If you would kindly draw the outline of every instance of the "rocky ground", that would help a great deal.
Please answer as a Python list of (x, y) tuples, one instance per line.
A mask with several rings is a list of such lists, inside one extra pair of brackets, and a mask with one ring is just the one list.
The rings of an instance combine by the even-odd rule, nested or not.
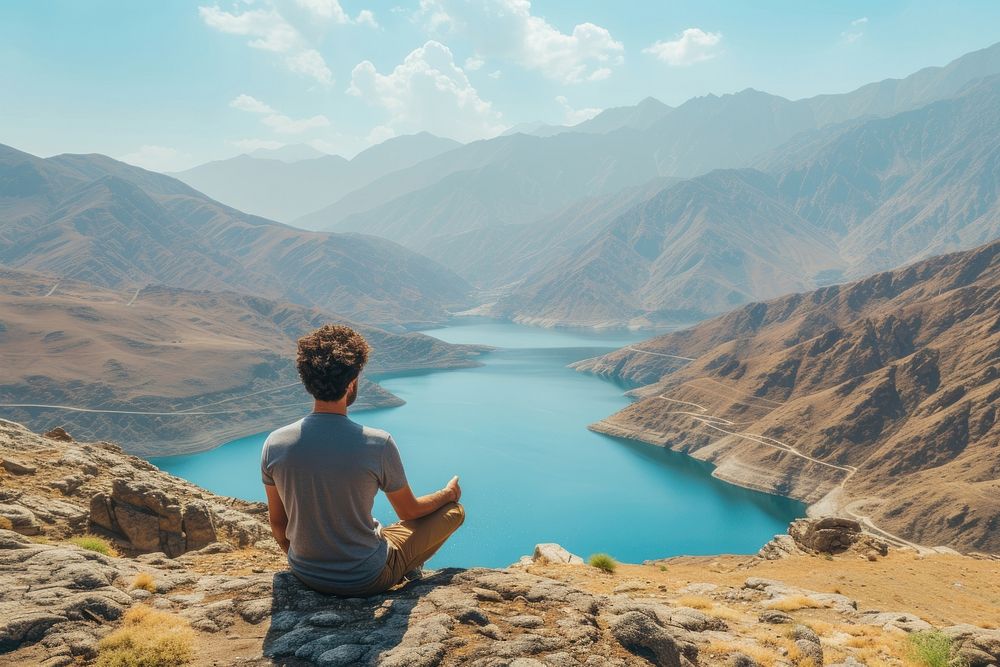
[[(803, 520), (752, 557), (682, 558), (619, 566), (613, 574), (596, 570), (556, 545), (538, 545), (533, 555), (505, 569), (440, 570), (382, 596), (349, 600), (308, 591), (284, 570), (281, 555), (268, 535), (261, 505), (217, 497), (168, 475), (106, 443), (75, 443), (59, 431), (43, 438), (13, 423), (0, 421), (0, 511), (10, 529), (0, 529), (0, 664), (57, 666), (102, 661), (102, 639), (120, 627), (127, 612), (143, 606), (169, 613), (191, 627), (192, 665), (467, 665), (527, 667), (585, 665), (871, 665), (907, 664), (908, 634), (937, 627), (952, 639), (953, 654), (972, 666), (1000, 664), (1000, 562), (986, 555), (924, 554), (891, 548), (846, 519)], [(87, 531), (114, 541), (123, 556), (107, 556), (68, 542)]]

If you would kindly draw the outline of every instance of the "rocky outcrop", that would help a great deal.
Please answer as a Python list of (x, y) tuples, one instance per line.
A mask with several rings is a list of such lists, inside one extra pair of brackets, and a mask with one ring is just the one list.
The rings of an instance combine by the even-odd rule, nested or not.
[(849, 551), (871, 559), (888, 555), (889, 546), (886, 541), (864, 530), (859, 522), (851, 519), (836, 517), (798, 519), (790, 524), (787, 534), (778, 535), (762, 547), (758, 555), (766, 560), (776, 560), (796, 555), (813, 554), (841, 554)]
[[(846, 594), (810, 589), (776, 577), (825, 566), (838, 575), (841, 567), (871, 568), (875, 585), (893, 559), (911, 572), (938, 558), (955, 560), (954, 570), (984, 572), (983, 591), (996, 586), (994, 562), (952, 553), (918, 557), (894, 551), (873, 564), (851, 552), (868, 539), (847, 521), (811, 520), (794, 524), (787, 554), (779, 561), (737, 556), (726, 567), (716, 558), (701, 560), (693, 580), (673, 571), (684, 558), (620, 566), (614, 575), (596, 570), (558, 544), (537, 544), (534, 554), (507, 568), (428, 571), (423, 578), (370, 598), (339, 598), (309, 590), (287, 571), (284, 556), (267, 535), (261, 505), (219, 497), (163, 473), (111, 445), (46, 440), (10, 423), (0, 422), (0, 457), (12, 453), (38, 467), (33, 475), (4, 475), (0, 501), (0, 615), (0, 664), (63, 666), (92, 664), (98, 657), (102, 638), (120, 626), (128, 609), (142, 604), (173, 615), (191, 626), (196, 665), (357, 665), (363, 667), (602, 667), (752, 665), (787, 667), (827, 662), (856, 666), (876, 659), (897, 665), (900, 634), (934, 628), (929, 619), (906, 605), (873, 608)], [(972, 625), (937, 626), (953, 639), (954, 652), (974, 667), (1000, 662), (1000, 633)], [(89, 530), (106, 531), (127, 555), (105, 555), (64, 541)], [(820, 559), (818, 548), (841, 549), (848, 550)], [(54, 483), (69, 479), (80, 482), (67, 492)], [(859, 636), (874, 654), (868, 655), (852, 641)]]
[(180, 504), (175, 497), (171, 497), (152, 484), (131, 480), (115, 480), (110, 494), (100, 493), (93, 496), (90, 503), (89, 521), (92, 526), (113, 536), (139, 552), (152, 552), (161, 551), (172, 557), (193, 550), (199, 549), (217, 541), (218, 537), (212, 512), (203, 501)]

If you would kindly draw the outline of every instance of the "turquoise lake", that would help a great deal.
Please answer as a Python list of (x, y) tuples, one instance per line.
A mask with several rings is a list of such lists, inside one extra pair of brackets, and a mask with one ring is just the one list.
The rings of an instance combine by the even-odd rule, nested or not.
[[(449, 342), (485, 344), (499, 348), (482, 356), (483, 367), (376, 378), (384, 387), (408, 402), (402, 407), (356, 412), (352, 418), (390, 431), (399, 445), (411, 485), (417, 494), (438, 490), (454, 473), (460, 475), (467, 522), (431, 562), (431, 566), (504, 566), (531, 552), (537, 542), (557, 542), (581, 556), (604, 551), (625, 562), (686, 554), (751, 553), (806, 511), (801, 503), (732, 486), (712, 478), (710, 465), (658, 447), (588, 432), (586, 426), (628, 405), (622, 385), (566, 368), (569, 363), (638, 341), (636, 336), (541, 329), (511, 324), (479, 322), (424, 332)], [(200, 454), (152, 459), (160, 468), (221, 494), (253, 500), (265, 499), (259, 476), (259, 454), (266, 432), (239, 439)], [(380, 493), (373, 513), (385, 523), (396, 520), (390, 506)]]

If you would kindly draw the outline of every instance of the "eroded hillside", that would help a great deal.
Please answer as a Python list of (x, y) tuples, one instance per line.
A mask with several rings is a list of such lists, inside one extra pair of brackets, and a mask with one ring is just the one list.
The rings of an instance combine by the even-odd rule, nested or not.
[(728, 481), (817, 503), (816, 512), (845, 512), (906, 540), (927, 544), (947, 544), (965, 550), (1000, 551), (1000, 428), (996, 419), (1000, 394), (1000, 241), (973, 250), (939, 257), (852, 283), (752, 304), (710, 321), (577, 365), (581, 369), (640, 383), (636, 403), (592, 426), (602, 432), (665, 446), (717, 464), (715, 475)]

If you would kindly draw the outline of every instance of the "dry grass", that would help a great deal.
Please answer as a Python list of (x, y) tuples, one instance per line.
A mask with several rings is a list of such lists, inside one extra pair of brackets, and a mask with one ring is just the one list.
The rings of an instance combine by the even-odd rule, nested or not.
[(803, 595), (792, 595), (768, 601), (765, 605), (767, 608), (785, 612), (794, 611), (802, 609), (814, 609), (823, 608), (827, 605), (821, 602)]
[(135, 577), (131, 585), (131, 590), (140, 589), (145, 590), (151, 593), (156, 593), (157, 589), (155, 580), (152, 575), (146, 572), (140, 572)]
[(745, 617), (739, 611), (722, 605), (717, 605), (703, 611), (704, 613), (710, 616), (724, 620), (734, 622), (740, 621)]
[(123, 625), (100, 641), (98, 647), (97, 667), (175, 667), (189, 663), (193, 657), (194, 633), (187, 621), (172, 614), (152, 609), (146, 606), (136, 606), (125, 614)]
[(0, 529), (7, 530), (13, 530), (13, 524), (10, 519), (4, 516), (0, 516)]
[(68, 542), (81, 548), (99, 553), (106, 556), (117, 557), (121, 555), (111, 542), (106, 539), (96, 535), (89, 534), (70, 538)]
[(748, 644), (719, 641), (713, 641), (701, 649), (701, 653), (712, 657), (707, 664), (722, 664), (727, 657), (735, 653), (740, 653), (753, 659), (762, 667), (773, 667), (777, 659), (777, 655), (772, 651), (764, 647)]
[(679, 597), (675, 602), (678, 606), (682, 606), (700, 610), (711, 609), (715, 603), (709, 598), (702, 596), (693, 596), (692, 595)]

